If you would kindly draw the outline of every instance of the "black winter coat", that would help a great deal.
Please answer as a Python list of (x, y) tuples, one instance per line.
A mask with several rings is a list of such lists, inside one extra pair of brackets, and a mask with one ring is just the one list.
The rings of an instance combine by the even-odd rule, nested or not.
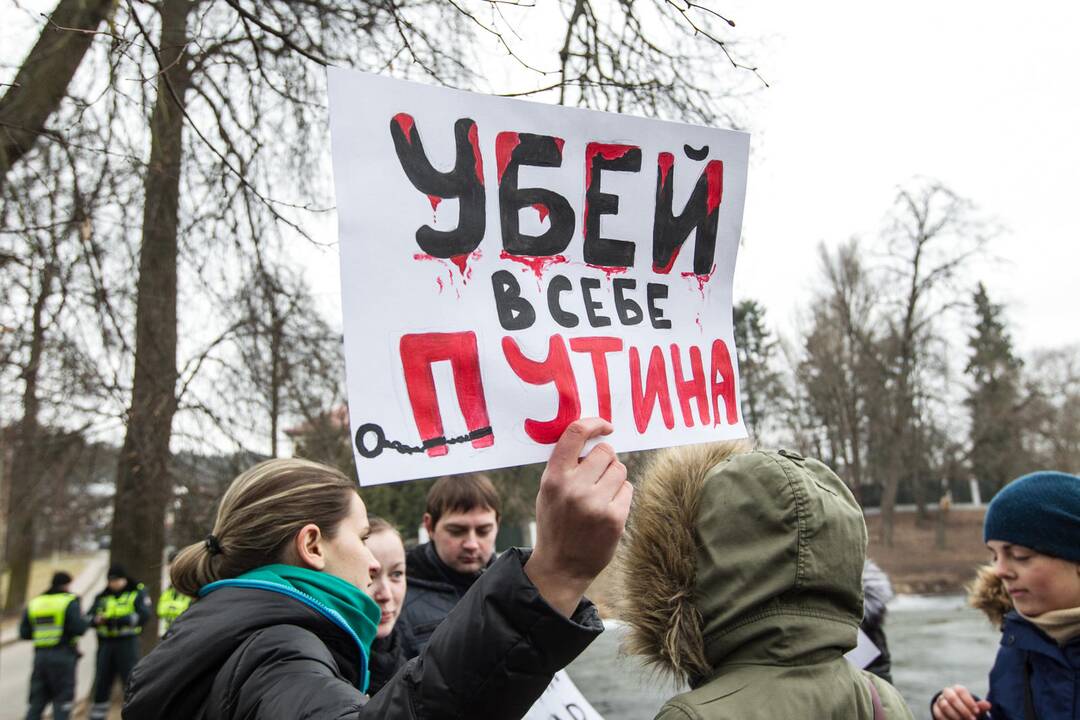
[(481, 575), (466, 575), (456, 572), (444, 564), (438, 556), (433, 542), (429, 542), (409, 550), (406, 557), (407, 590), (403, 608), (398, 623), (402, 630), (402, 650), (407, 659), (417, 656), (429, 641), (434, 631)]
[(512, 549), (481, 577), (437, 631), (425, 651), (402, 668), (371, 701), (357, 688), (362, 660), (358, 646), (345, 632), (314, 609), (290, 597), (259, 589), (224, 587), (197, 601), (174, 623), (168, 636), (136, 666), (127, 688), (123, 712), (124, 720), (275, 720), (356, 718), (401, 720), (468, 717), (494, 720), (520, 718), (546, 688), (554, 672), (571, 662), (603, 629), (594, 607), (585, 600), (569, 621), (545, 603), (522, 569), (528, 554)]
[(373, 696), (390, 681), (400, 668), (406, 664), (407, 659), (404, 655), (401, 641), (402, 635), (400, 625), (396, 625), (390, 635), (384, 638), (376, 638), (372, 645), (369, 664), (370, 672), (370, 679), (368, 689), (368, 695)]

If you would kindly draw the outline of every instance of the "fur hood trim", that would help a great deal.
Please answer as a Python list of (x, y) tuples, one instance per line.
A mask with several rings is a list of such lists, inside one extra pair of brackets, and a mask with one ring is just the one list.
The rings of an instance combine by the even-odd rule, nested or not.
[(615, 560), (621, 594), (617, 606), (619, 617), (629, 626), (623, 649), (629, 654), (642, 656), (646, 663), (680, 680), (705, 676), (711, 671), (705, 650), (702, 615), (694, 603), (699, 541), (694, 530), (699, 513), (704, 482), (710, 470), (735, 455), (753, 449), (745, 440), (674, 448), (653, 454), (642, 473), (635, 491), (633, 508)]
[(990, 566), (983, 566), (977, 569), (976, 577), (968, 589), (968, 605), (983, 612), (994, 626), (1001, 630), (1006, 615), (1013, 610), (1013, 605), (1002, 580), (995, 574)]

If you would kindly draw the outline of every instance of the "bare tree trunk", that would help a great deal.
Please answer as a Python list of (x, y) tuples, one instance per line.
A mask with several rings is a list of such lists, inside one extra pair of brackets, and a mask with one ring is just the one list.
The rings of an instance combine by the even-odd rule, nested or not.
[[(119, 459), (111, 545), (112, 561), (123, 563), (130, 574), (144, 583), (153, 597), (160, 593), (166, 507), (173, 495), (168, 473), (171, 426), (176, 407), (178, 204), (185, 102), (191, 79), (188, 64), (186, 26), (191, 0), (165, 0), (160, 7), (162, 20), (157, 95), (151, 119), (151, 153), (145, 181), (144, 211), (137, 292), (135, 365), (131, 405), (128, 412), (125, 439)], [(157, 632), (143, 633), (143, 650), (148, 650), (156, 643)]]
[(10, 560), (10, 578), (4, 606), (5, 614), (17, 611), (23, 607), (27, 598), (30, 569), (33, 559), (36, 535), (35, 521), (42, 502), (37, 488), (41, 478), (41, 453), (38, 417), (40, 406), (38, 395), (38, 379), (45, 338), (44, 311), (51, 293), (56, 271), (55, 264), (50, 259), (43, 272), (40, 291), (33, 308), (29, 360), (23, 372), (24, 388), (22, 400), (23, 412), (14, 443), (11, 478), (8, 533), (8, 556)]
[(60, 0), (34, 46), (22, 64), (12, 86), (0, 100), (0, 190), (2, 190), (8, 171), (33, 145), (39, 136), (45, 132), (45, 123), (58, 108), (72, 79), (91, 44), (96, 29), (110, 13), (114, 4), (111, 0)]

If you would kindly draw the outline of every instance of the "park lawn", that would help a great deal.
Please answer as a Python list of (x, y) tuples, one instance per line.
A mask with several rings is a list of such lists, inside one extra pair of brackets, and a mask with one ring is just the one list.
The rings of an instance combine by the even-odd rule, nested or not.
[(976, 568), (990, 561), (990, 554), (983, 542), (982, 530), (985, 507), (973, 508), (955, 508), (948, 512), (946, 523), (945, 549), (936, 547), (936, 513), (932, 513), (927, 520), (920, 522), (914, 512), (898, 512), (895, 517), (894, 546), (889, 549), (880, 543), (880, 515), (866, 516), (870, 539), (868, 553), (889, 575), (897, 593), (922, 594), (959, 593), (974, 579)]

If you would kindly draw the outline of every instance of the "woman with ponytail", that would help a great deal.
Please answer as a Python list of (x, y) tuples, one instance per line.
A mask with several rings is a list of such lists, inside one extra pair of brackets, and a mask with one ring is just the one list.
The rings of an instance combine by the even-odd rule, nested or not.
[(579, 460), (587, 439), (612, 432), (610, 424), (597, 418), (572, 422), (553, 449), (537, 499), (537, 541), (534, 551), (508, 550), (484, 573), (426, 647), (369, 700), (369, 657), (383, 611), (367, 593), (380, 565), (365, 544), (371, 527), (356, 485), (334, 468), (300, 460), (270, 460), (239, 475), (224, 494), (213, 529), (203, 541), (184, 548), (172, 566), (172, 584), (180, 591), (198, 598), (165, 638), (132, 672), (122, 716), (127, 719), (270, 720), (300, 718), (434, 718), (449, 717), (520, 718), (545, 689), (554, 673), (571, 661), (603, 630), (595, 609), (584, 597), (585, 588), (609, 562), (624, 526), (633, 491), (611, 447), (602, 442)]

